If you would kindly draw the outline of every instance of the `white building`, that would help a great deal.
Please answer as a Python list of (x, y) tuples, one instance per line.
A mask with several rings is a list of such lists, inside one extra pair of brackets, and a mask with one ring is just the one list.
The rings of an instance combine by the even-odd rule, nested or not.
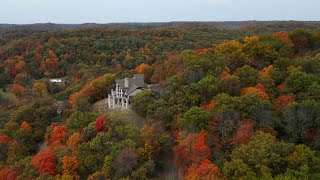
[(49, 81), (52, 83), (61, 83), (62, 81), (62, 79), (50, 79)]
[(108, 107), (113, 109), (116, 108), (121, 108), (128, 109), (128, 107), (131, 97), (135, 95), (145, 89), (147, 89), (147, 85), (144, 81), (144, 75), (142, 74), (134, 74), (134, 77), (132, 78), (117, 79), (116, 82), (116, 86), (115, 90), (111, 89), (111, 94), (108, 94)]

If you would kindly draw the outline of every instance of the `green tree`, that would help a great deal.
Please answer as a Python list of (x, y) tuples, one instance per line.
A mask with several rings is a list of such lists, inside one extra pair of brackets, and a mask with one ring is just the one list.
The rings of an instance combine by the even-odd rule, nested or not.
[(309, 87), (315, 83), (318, 83), (319, 81), (317, 77), (315, 75), (302, 72), (298, 71), (299, 72), (294, 72), (290, 73), (288, 77), (286, 78), (285, 83), (287, 90), (295, 94), (305, 92), (307, 91)]
[(187, 111), (187, 112), (183, 114), (183, 118), (179, 119), (177, 123), (179, 124), (179, 126), (186, 130), (187, 130), (190, 132), (199, 132), (200, 130), (208, 128), (208, 123), (210, 116), (211, 116), (209, 112), (206, 111), (199, 107), (195, 106), (191, 108)]
[(275, 137), (264, 133), (253, 136), (248, 145), (241, 145), (240, 147), (233, 150), (230, 157), (230, 161), (224, 162), (224, 172), (229, 178), (242, 179), (271, 179), (276, 177), (276, 179), (285, 179), (289, 177), (292, 179), (318, 179), (320, 170), (319, 171), (320, 160), (310, 148), (305, 145), (295, 145), (290, 143), (286, 143), (281, 141), (277, 141)]
[(298, 179), (319, 179), (320, 177), (320, 158), (315, 156), (315, 152), (311, 150), (308, 146), (304, 145), (298, 145), (294, 147), (293, 152), (289, 155), (288, 159), (288, 163), (289, 163), (287, 171), (285, 174), (289, 174), (296, 177)]
[(97, 134), (98, 135), (89, 141), (90, 142), (82, 143), (79, 147), (77, 152), (77, 156), (79, 161), (80, 167), (79, 165), (80, 176), (88, 175), (100, 170), (103, 167), (104, 161), (105, 156), (109, 154), (112, 143), (110, 141), (110, 134), (102, 132), (101, 132)]
[(221, 87), (223, 92), (226, 93), (227, 93), (232, 96), (239, 96), (241, 92), (241, 87), (240, 83), (241, 85), (240, 78), (238, 76), (232, 75), (222, 79), (221, 82)]
[(86, 112), (74, 111), (69, 117), (66, 122), (66, 124), (68, 128), (71, 132), (76, 132), (80, 130), (80, 129), (85, 127), (90, 123), (94, 121), (99, 115), (96, 113)]
[(250, 118), (254, 120), (257, 127), (273, 127), (273, 124), (277, 119), (274, 113), (274, 108), (272, 103), (268, 100), (264, 100), (259, 97), (258, 94), (253, 93), (251, 94), (247, 94), (243, 96), (241, 96), (240, 101), (240, 106), (239, 106), (242, 118)]
[(260, 76), (257, 70), (247, 65), (237, 69), (234, 75), (238, 76), (240, 80), (242, 89), (244, 87), (251, 87), (255, 86), (258, 82), (260, 78)]
[(234, 179), (248, 179), (271, 178), (275, 175), (281, 174), (286, 171), (286, 166), (287, 158), (291, 152), (293, 145), (282, 142), (278, 142), (275, 138), (269, 134), (259, 134), (261, 135), (254, 136), (250, 142), (246, 145), (241, 145), (240, 147), (233, 150), (230, 157), (230, 161), (225, 162), (223, 171), (227, 177)]
[(303, 53), (307, 51), (308, 49), (312, 48), (313, 44), (313, 40), (312, 35), (310, 32), (303, 30), (295, 30), (289, 34), (292, 41), (294, 45), (295, 54), (296, 53)]
[(301, 66), (304, 72), (305, 71), (306, 73), (315, 74), (320, 74), (320, 53), (318, 54), (314, 57), (307, 57), (309, 56), (299, 59), (298, 58), (297, 64)]
[(218, 79), (213, 76), (206, 76), (199, 81), (190, 85), (192, 87), (190, 88), (192, 93), (196, 93), (200, 98), (201, 102), (204, 102), (209, 101), (216, 95), (220, 92), (220, 84)]
[(149, 90), (145, 90), (139, 93), (134, 96), (133, 95), (132, 104), (132, 109), (138, 114), (143, 117), (147, 117), (148, 114), (152, 114), (152, 113), (154, 110), (155, 94), (153, 91)]

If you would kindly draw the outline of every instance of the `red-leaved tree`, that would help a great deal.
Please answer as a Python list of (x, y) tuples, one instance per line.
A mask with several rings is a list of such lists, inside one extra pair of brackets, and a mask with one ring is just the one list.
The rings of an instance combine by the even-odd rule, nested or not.
[(40, 152), (33, 157), (31, 163), (37, 168), (38, 168), (40, 174), (47, 173), (53, 176), (57, 174), (56, 166), (57, 162), (55, 156), (52, 152), (51, 150), (44, 150)]
[(191, 164), (199, 165), (203, 160), (208, 159), (210, 158), (211, 154), (210, 148), (206, 145), (205, 131), (203, 131), (197, 134), (190, 133), (181, 143), (174, 147), (173, 152), (174, 150), (175, 158), (175, 164), (182, 168), (181, 170), (184, 174)]
[(106, 117), (102, 116), (99, 117), (95, 120), (94, 125), (96, 129), (96, 130), (100, 132), (101, 131), (106, 131), (106, 121), (107, 123)]
[(55, 147), (55, 146), (63, 144), (66, 140), (67, 133), (68, 131), (67, 127), (63, 126), (59, 126), (53, 125), (51, 126), (53, 129), (51, 133), (47, 138), (46, 140), (48, 145), (53, 146), (51, 147)]
[(17, 176), (17, 173), (10, 168), (8, 167), (1, 169), (0, 172), (0, 180), (15, 180)]
[(5, 135), (1, 135), (0, 138), (0, 143), (7, 143), (11, 141), (12, 140), (9, 136)]

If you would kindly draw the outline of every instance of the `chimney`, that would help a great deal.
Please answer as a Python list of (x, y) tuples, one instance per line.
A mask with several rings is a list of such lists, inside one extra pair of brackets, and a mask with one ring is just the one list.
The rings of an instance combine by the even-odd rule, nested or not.
[(124, 84), (125, 88), (129, 88), (129, 78), (125, 78), (124, 80)]

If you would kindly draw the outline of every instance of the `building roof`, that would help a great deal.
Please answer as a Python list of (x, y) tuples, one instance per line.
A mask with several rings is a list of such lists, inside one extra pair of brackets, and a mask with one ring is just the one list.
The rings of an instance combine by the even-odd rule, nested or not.
[[(134, 91), (137, 89), (147, 88), (147, 85), (144, 80), (144, 75), (142, 74), (134, 74), (133, 78), (131, 78), (117, 79), (116, 82), (120, 87), (120, 88), (124, 90), (127, 95), (129, 95)], [(128, 87), (125, 86), (125, 81), (127, 80), (128, 82)]]

